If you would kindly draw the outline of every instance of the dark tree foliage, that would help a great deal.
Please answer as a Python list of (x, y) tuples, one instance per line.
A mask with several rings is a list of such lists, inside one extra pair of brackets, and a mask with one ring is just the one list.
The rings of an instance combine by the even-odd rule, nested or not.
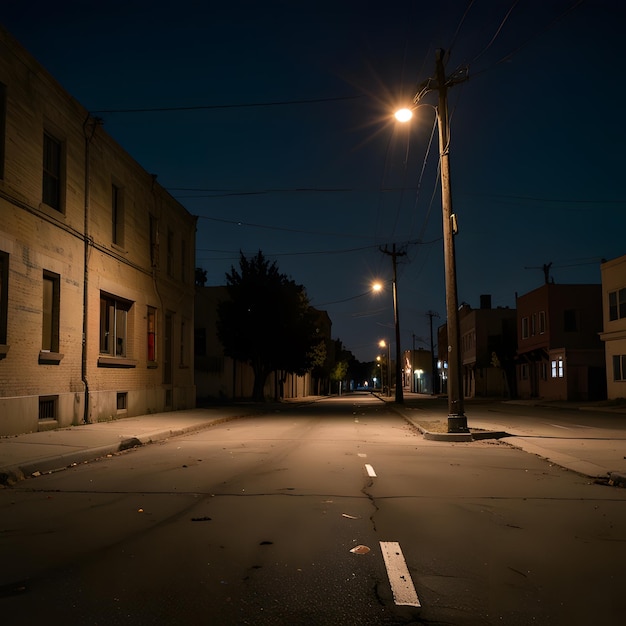
[(249, 259), (240, 251), (239, 271), (234, 267), (226, 274), (229, 299), (218, 305), (217, 331), (226, 355), (240, 361), (249, 363), (254, 373), (253, 399), (260, 401), (264, 399), (264, 386), (269, 374), (274, 371), (287, 372), (301, 375), (309, 371), (324, 358), (323, 344), (316, 327), (314, 311), (310, 306), (304, 287), (280, 273), (275, 262), (269, 262), (260, 251)]

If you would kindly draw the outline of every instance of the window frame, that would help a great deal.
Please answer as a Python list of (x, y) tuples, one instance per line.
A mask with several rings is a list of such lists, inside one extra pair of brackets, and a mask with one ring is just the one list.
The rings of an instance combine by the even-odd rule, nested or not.
[(608, 293), (609, 302), (608, 303), (609, 321), (615, 321), (626, 318), (626, 288), (620, 288)]
[[(101, 291), (100, 298), (100, 341), (99, 354), (103, 356), (123, 359), (128, 358), (129, 354), (129, 314), (132, 309), (133, 302), (131, 302)], [(118, 349), (119, 339), (122, 339), (122, 348)], [(110, 336), (114, 336), (114, 341), (110, 341)]]
[(59, 353), (60, 321), (60, 275), (44, 269), (42, 280), (42, 337), (41, 352), (54, 353)]
[(111, 216), (112, 238), (112, 243), (117, 246), (122, 247), (124, 246), (125, 225), (124, 196), (124, 188), (121, 186), (114, 183), (111, 184)]
[(559, 379), (564, 378), (564, 356), (559, 356), (551, 359), (551, 379)]
[(147, 360), (149, 364), (155, 364), (157, 361), (157, 311), (156, 307), (149, 306), (147, 307), (146, 322), (146, 330), (147, 334), (146, 338), (147, 342)]
[(613, 382), (626, 382), (626, 355), (621, 355), (617, 354), (612, 356), (613, 370)]
[[(7, 342), (8, 318), (8, 311), (9, 287), (8, 283), (9, 267), (9, 255), (7, 252), (0, 250), (0, 345), (6, 346)], [(6, 352), (0, 352), (0, 359), (2, 356)]]
[(521, 318), (521, 338), (524, 339), (528, 339), (529, 337), (529, 320), (528, 316), (526, 316)]
[[(46, 128), (44, 128), (43, 134), (42, 157), (42, 202), (43, 204), (60, 213), (64, 213), (64, 190), (65, 170), (64, 161), (65, 157), (64, 142)], [(49, 153), (52, 147), (55, 147), (54, 154)], [(51, 159), (57, 163), (51, 163)]]

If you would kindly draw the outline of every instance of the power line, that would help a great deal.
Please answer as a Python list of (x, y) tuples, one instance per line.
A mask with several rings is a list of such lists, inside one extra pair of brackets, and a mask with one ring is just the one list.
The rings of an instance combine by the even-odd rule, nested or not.
[(91, 113), (133, 113), (158, 112), (165, 112), (224, 109), (287, 106), (322, 103), (353, 100), (364, 97), (363, 93), (358, 95), (294, 100), (247, 103), (240, 103), (209, 105), (171, 107), (155, 107), (93, 110)]

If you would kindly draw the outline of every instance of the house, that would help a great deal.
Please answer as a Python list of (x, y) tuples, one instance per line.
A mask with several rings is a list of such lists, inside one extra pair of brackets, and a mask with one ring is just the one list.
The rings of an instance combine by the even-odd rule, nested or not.
[(510, 397), (515, 395), (514, 361), (516, 348), (516, 311), (507, 307), (491, 308), (491, 296), (487, 294), (480, 297), (480, 309), (474, 309), (465, 304), (460, 308), (459, 319), (464, 393), (466, 397)]
[(72, 97), (0, 26), (0, 436), (196, 406), (192, 347), (196, 218), (180, 205), (103, 130), (103, 125)]
[(600, 336), (605, 345), (605, 352), (607, 379), (607, 395), (608, 399), (626, 398), (626, 255), (601, 263), (602, 287), (603, 322), (603, 331)]
[[(480, 296), (480, 308), (476, 309), (465, 303), (460, 306), (458, 315), (460, 340), (463, 392), (465, 397), (511, 397), (515, 395), (516, 316), (516, 310), (505, 307), (492, 308), (491, 295), (485, 294)], [(444, 392), (447, 380), (447, 361), (440, 356), (439, 368)], [(439, 346), (447, 346), (447, 325), (444, 324), (439, 330), (438, 336)]]
[(602, 287), (598, 284), (562, 284), (546, 283), (540, 287), (517, 298), (517, 387), (519, 396), (523, 398), (539, 397), (551, 400), (596, 400), (606, 397), (606, 385), (604, 349), (599, 335), (602, 330)]
[[(199, 403), (212, 402), (219, 400), (238, 400), (251, 398), (253, 394), (254, 374), (250, 365), (227, 356), (217, 334), (218, 304), (229, 297), (227, 286), (196, 287), (194, 346), (195, 357), (194, 361), (197, 395)], [(274, 371), (266, 380), (264, 394), (267, 398), (297, 398), (328, 393), (330, 387), (329, 372), (334, 358), (334, 345), (331, 339), (331, 321), (326, 311), (316, 311), (317, 327), (320, 337), (326, 345), (326, 360), (325, 365), (303, 375)]]

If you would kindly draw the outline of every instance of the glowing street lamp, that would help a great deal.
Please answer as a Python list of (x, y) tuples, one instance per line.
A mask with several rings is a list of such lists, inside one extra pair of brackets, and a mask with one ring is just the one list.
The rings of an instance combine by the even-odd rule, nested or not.
[[(390, 347), (390, 343), (383, 339), (379, 341), (379, 347), (383, 348), (387, 348), (387, 354), (386, 359), (387, 363), (386, 367), (387, 371), (387, 396), (391, 396), (391, 382), (392, 384), (391, 375)], [(396, 389), (398, 385), (398, 381), (396, 381)], [(382, 370), (381, 372), (381, 380), (382, 378)]]
[[(450, 86), (467, 79), (466, 70), (459, 70), (446, 78), (443, 62), (444, 52), (438, 49), (436, 59), (435, 78), (430, 78), (420, 85), (413, 101), (416, 109), (423, 95), (434, 89), (438, 90), (439, 98), (438, 104), (436, 108), (439, 136), (444, 252), (447, 323), (448, 344), (447, 348), (448, 372), (448, 432), (468, 432), (467, 419), (464, 413), (464, 397), (462, 383), (460, 340), (454, 236), (456, 232), (456, 217), (452, 211), (452, 204), (449, 161), (450, 137), (447, 101), (447, 91)], [(405, 108), (395, 112), (397, 121), (406, 122), (412, 118), (412, 110)]]

